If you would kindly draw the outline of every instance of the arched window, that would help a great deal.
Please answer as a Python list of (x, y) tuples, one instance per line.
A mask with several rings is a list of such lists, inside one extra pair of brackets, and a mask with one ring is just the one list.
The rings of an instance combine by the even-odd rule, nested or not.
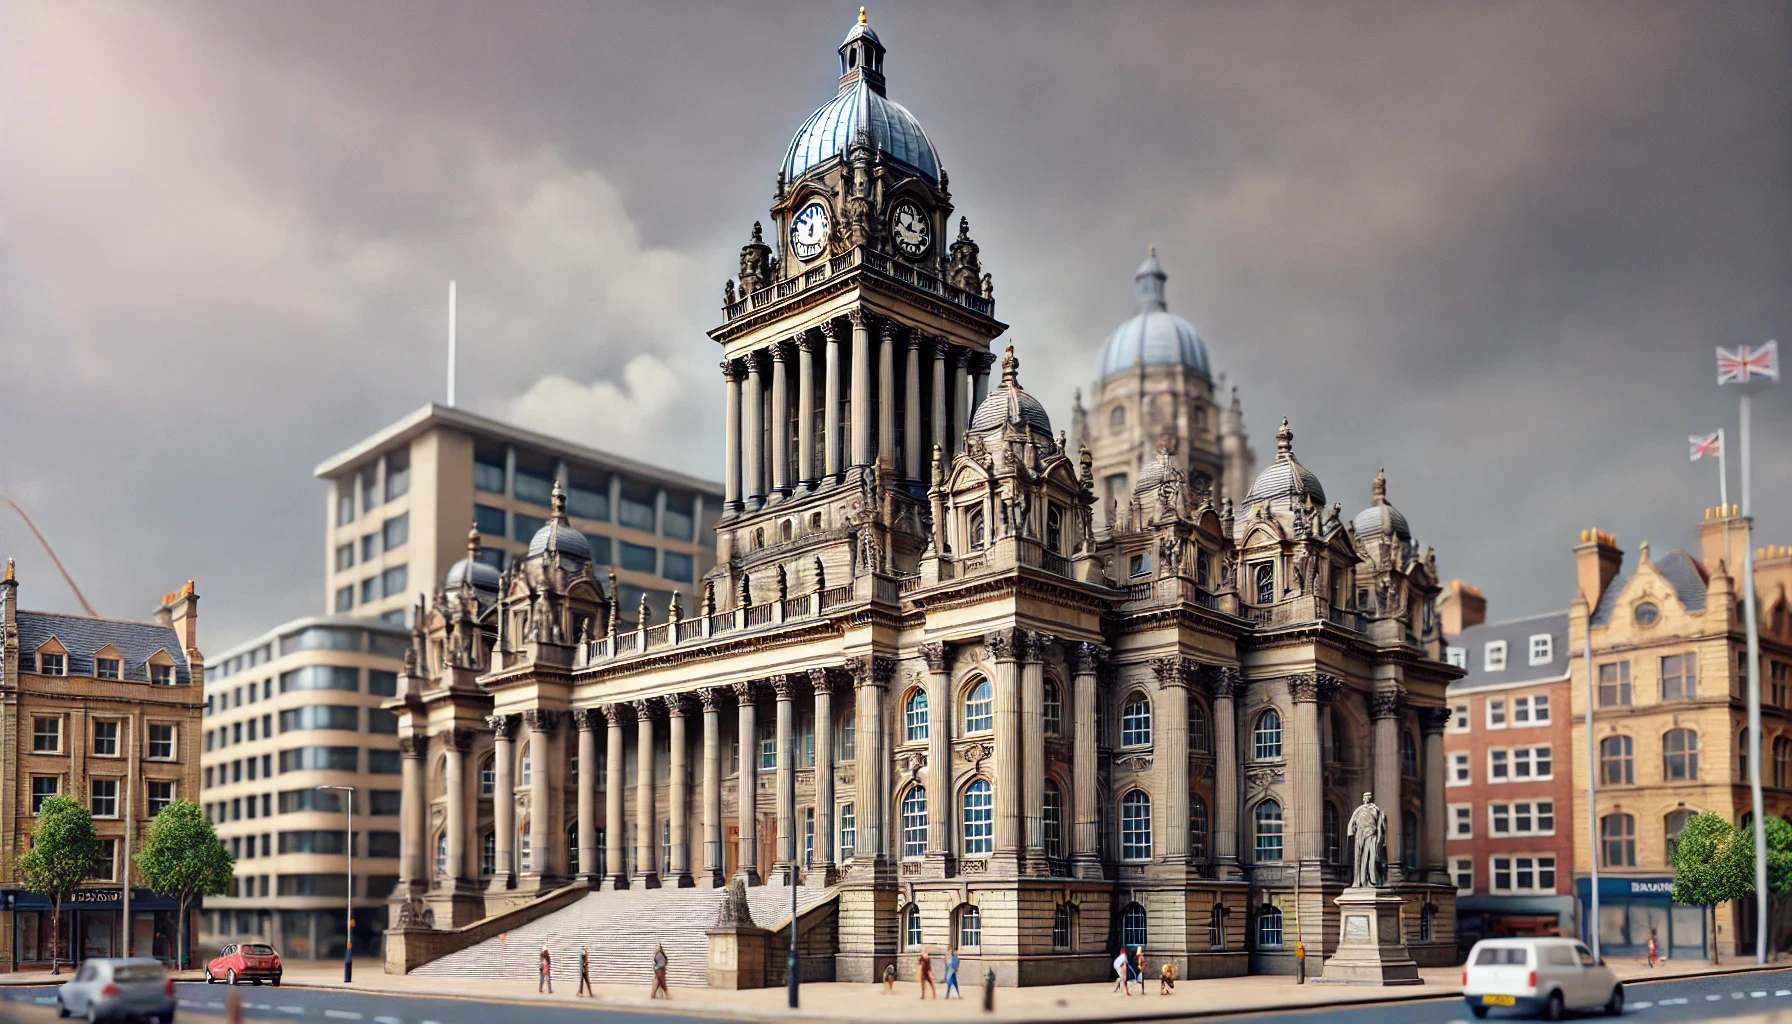
[(1601, 785), (1625, 785), (1634, 784), (1634, 760), (1632, 739), (1627, 736), (1609, 736), (1599, 742)]
[(1224, 909), (1221, 905), (1216, 903), (1210, 909), (1208, 917), (1208, 941), (1212, 951), (1223, 951), (1225, 947)]
[(1792, 787), (1792, 740), (1784, 736), (1774, 738), (1773, 747), (1773, 786), (1780, 788)]
[(1688, 821), (1694, 816), (1694, 812), (1683, 808), (1678, 808), (1664, 816), (1664, 832), (1666, 859), (1671, 868), (1677, 846), (1678, 838)]
[(1410, 731), (1402, 730), (1400, 734), (1400, 760), (1402, 776), (1409, 779), (1415, 779), (1419, 777), (1416, 743)]
[(1204, 704), (1197, 700), (1191, 700), (1189, 704), (1190, 714), (1190, 728), (1189, 745), (1193, 752), (1206, 754), (1212, 752), (1211, 731), (1207, 709)]
[(1054, 553), (1061, 553), (1063, 548), (1062, 540), (1064, 520), (1063, 507), (1054, 503), (1048, 506), (1045, 541), (1047, 549)]
[(980, 946), (981, 934), (981, 922), (980, 909), (974, 905), (966, 905), (959, 910), (958, 915), (957, 939), (959, 948), (975, 948)]
[(1336, 805), (1328, 800), (1323, 805), (1322, 819), (1324, 850), (1323, 855), (1325, 863), (1336, 864), (1341, 863), (1341, 853), (1342, 841), (1339, 812)]
[(1052, 944), (1054, 949), (1067, 950), (1071, 948), (1072, 942), (1071, 911), (1068, 904), (1061, 903), (1055, 906), (1052, 933)]
[(1272, 604), (1275, 599), (1274, 574), (1273, 564), (1269, 562), (1263, 562), (1255, 566), (1254, 573), (1254, 586), (1257, 604), (1263, 605)]
[(1060, 858), (1064, 856), (1063, 831), (1063, 795), (1056, 783), (1048, 779), (1043, 795), (1042, 822), (1045, 850), (1049, 857)]
[(911, 903), (904, 912), (904, 942), (906, 949), (918, 949), (922, 942), (921, 915), (918, 905)]
[(787, 542), (793, 539), (793, 521), (786, 519), (779, 524), (779, 538), (780, 542)]
[(971, 509), (967, 517), (967, 547), (972, 550), (980, 549), (984, 546), (986, 533), (985, 528), (984, 514), (981, 507)]
[(1280, 948), (1283, 942), (1282, 912), (1274, 906), (1265, 906), (1259, 912), (1257, 924), (1257, 944), (1259, 948), (1271, 949)]
[(964, 791), (962, 802), (962, 820), (963, 852), (964, 856), (984, 856), (993, 851), (993, 795), (989, 781), (977, 778)]
[(906, 792), (901, 803), (902, 841), (902, 857), (907, 858), (917, 858), (925, 855), (928, 826), (927, 794), (923, 787), (915, 785)]
[(1116, 430), (1125, 428), (1127, 417), (1126, 407), (1122, 404), (1117, 404), (1111, 408), (1109, 419), (1110, 428)]
[(1614, 813), (1600, 818), (1601, 848), (1602, 865), (1609, 867), (1632, 867), (1636, 866), (1635, 827), (1633, 815)]
[(1189, 799), (1189, 821), (1190, 825), (1189, 846), (1189, 856), (1198, 863), (1206, 860), (1208, 849), (1209, 822), (1207, 806), (1201, 795), (1191, 793)]
[(1208, 590), (1211, 584), (1210, 575), (1210, 557), (1205, 551), (1198, 551), (1196, 558), (1196, 580), (1198, 588), (1202, 590)]
[(1266, 799), (1257, 805), (1254, 814), (1255, 853), (1254, 860), (1258, 862), (1280, 862), (1283, 855), (1283, 819), (1281, 806), (1274, 799)]
[(1275, 708), (1268, 708), (1257, 718), (1254, 728), (1254, 760), (1279, 760), (1282, 756), (1282, 725), (1279, 713)]
[(1043, 709), (1044, 727), (1046, 734), (1054, 736), (1063, 735), (1063, 713), (1062, 692), (1056, 681), (1047, 678), (1044, 683), (1044, 705)]
[(482, 798), (488, 798), (494, 795), (495, 787), (495, 758), (487, 757), (481, 763), (479, 776), (480, 780), (479, 793)]
[(989, 680), (979, 679), (970, 689), (965, 701), (964, 710), (964, 730), (967, 734), (974, 733), (991, 732), (993, 727), (993, 690)]
[(1149, 745), (1152, 741), (1152, 711), (1150, 701), (1143, 693), (1136, 691), (1127, 698), (1123, 708), (1121, 723), (1121, 746), (1136, 746)]
[(905, 742), (918, 742), (927, 740), (929, 727), (927, 693), (923, 690), (918, 688), (910, 693), (904, 705)]
[(1139, 904), (1135, 902), (1127, 905), (1122, 911), (1120, 924), (1121, 942), (1123, 946), (1144, 946), (1148, 941), (1148, 919), (1145, 909)]
[(1120, 810), (1121, 854), (1123, 860), (1148, 860), (1152, 855), (1152, 814), (1150, 797), (1141, 790), (1131, 790), (1121, 799)]
[(1663, 737), (1663, 763), (1664, 781), (1687, 781), (1696, 780), (1698, 776), (1698, 742), (1696, 733), (1691, 729), (1679, 728), (1667, 731)]
[(1418, 818), (1413, 812), (1407, 811), (1401, 814), (1402, 831), (1401, 840), (1402, 861), (1409, 871), (1418, 869)]
[(526, 788), (532, 784), (532, 752), (529, 745), (525, 743), (520, 756), (520, 769), (519, 774), (521, 786)]
[(495, 832), (487, 832), (482, 835), (481, 846), (480, 870), (482, 876), (490, 876), (496, 874), (496, 841)]
[(448, 875), (448, 836), (446, 830), (437, 834), (436, 839), (435, 874), (440, 878)]

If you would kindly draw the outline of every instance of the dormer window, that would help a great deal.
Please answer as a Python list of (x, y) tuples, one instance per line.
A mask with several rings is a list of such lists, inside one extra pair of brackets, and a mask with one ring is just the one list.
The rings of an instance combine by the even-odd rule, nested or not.
[(1485, 644), (1484, 651), (1484, 670), (1488, 672), (1504, 671), (1506, 667), (1507, 651), (1507, 643), (1503, 641), (1490, 641)]
[(1063, 547), (1062, 536), (1064, 524), (1064, 512), (1062, 506), (1053, 504), (1048, 507), (1046, 534), (1046, 548), (1053, 553), (1061, 553)]
[(59, 652), (40, 651), (37, 656), (39, 674), (50, 676), (63, 676), (67, 675), (66, 662), (66, 655)]
[(122, 678), (122, 662), (119, 658), (103, 657), (95, 657), (95, 678), (116, 680)]
[(1272, 604), (1275, 599), (1274, 574), (1273, 563), (1263, 562), (1255, 566), (1253, 572), (1256, 603), (1263, 605)]
[(166, 664), (157, 664), (153, 663), (148, 666), (150, 681), (153, 685), (174, 685), (175, 681), (174, 666)]
[(1552, 635), (1546, 633), (1529, 636), (1529, 664), (1533, 666), (1548, 664), (1552, 660), (1553, 654)]
[(985, 521), (982, 509), (977, 508), (971, 510), (967, 518), (967, 533), (968, 547), (973, 550), (982, 548), (985, 543)]

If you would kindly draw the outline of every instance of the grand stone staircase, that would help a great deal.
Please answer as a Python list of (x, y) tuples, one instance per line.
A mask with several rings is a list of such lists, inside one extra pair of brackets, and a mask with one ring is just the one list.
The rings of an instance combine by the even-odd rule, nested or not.
[[(573, 903), (497, 937), (480, 942), (418, 967), (413, 973), (426, 977), (535, 979), (544, 942), (551, 952), (555, 984), (576, 985), (580, 946), (589, 948), (593, 982), (651, 985), (655, 943), (664, 945), (669, 960), (668, 979), (671, 986), (702, 987), (707, 983), (708, 946), (707, 929), (713, 927), (726, 895), (726, 889), (663, 888), (592, 892)], [(790, 918), (791, 890), (782, 884), (747, 888), (748, 902), (755, 924), (773, 931), (783, 928)], [(799, 915), (826, 901), (834, 890), (799, 886), (796, 893)]]

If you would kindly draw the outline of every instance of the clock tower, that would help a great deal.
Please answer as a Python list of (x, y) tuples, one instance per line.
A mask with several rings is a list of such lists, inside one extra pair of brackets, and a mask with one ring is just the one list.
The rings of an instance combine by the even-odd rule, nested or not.
[[(873, 568), (911, 571), (929, 539), (924, 523), (936, 449), (946, 461), (959, 450), (971, 414), (988, 393), (992, 342), (1006, 327), (994, 317), (993, 285), (963, 217), (954, 225), (949, 179), (929, 138), (913, 115), (886, 94), (885, 48), (862, 11), (840, 47), (837, 92), (795, 132), (776, 176), (767, 229), (757, 221), (741, 253), (738, 278), (726, 284), (723, 324), (708, 332), (722, 347), (726, 400), (726, 502), (707, 602), (716, 608), (742, 597), (757, 604), (780, 590), (798, 594)], [(793, 565), (792, 554), (810, 580), (753, 570), (758, 563)]]

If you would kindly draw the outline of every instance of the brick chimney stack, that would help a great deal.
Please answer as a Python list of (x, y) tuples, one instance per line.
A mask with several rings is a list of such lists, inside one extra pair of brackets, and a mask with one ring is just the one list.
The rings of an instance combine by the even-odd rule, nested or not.
[(1579, 596), (1587, 603), (1589, 614), (1596, 610), (1604, 591), (1621, 570), (1624, 554), (1618, 547), (1616, 537), (1597, 528), (1581, 531), (1580, 542), (1575, 548)]
[(1468, 628), (1482, 624), (1486, 621), (1486, 601), (1481, 590), (1458, 579), (1453, 579), (1438, 600), (1438, 605), (1443, 635), (1447, 638), (1454, 638)]
[(152, 619), (159, 624), (170, 626), (175, 630), (188, 660), (196, 683), (202, 679), (203, 657), (197, 646), (197, 607), (199, 600), (192, 580), (188, 580), (179, 590), (165, 594)]

